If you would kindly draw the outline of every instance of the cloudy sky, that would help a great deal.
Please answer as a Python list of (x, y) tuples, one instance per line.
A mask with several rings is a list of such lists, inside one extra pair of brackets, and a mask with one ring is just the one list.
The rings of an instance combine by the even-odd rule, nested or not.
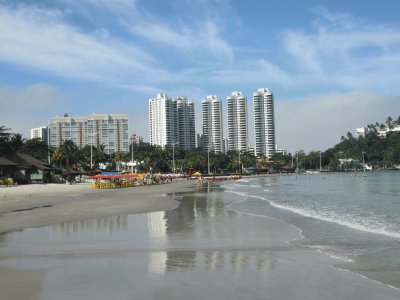
[[(42, 126), (52, 117), (66, 113), (76, 116), (98, 113), (128, 113), (131, 132), (139, 133), (148, 141), (148, 100), (160, 92), (165, 92), (171, 97), (186, 96), (196, 102), (197, 132), (201, 130), (200, 112), (202, 99), (211, 94), (223, 100), (234, 91), (241, 91), (247, 96), (250, 114), (252, 116), (252, 95), (258, 88), (267, 87), (274, 92), (278, 146), (291, 152), (301, 149), (306, 151), (327, 149), (340, 141), (341, 136), (354, 129), (375, 122), (385, 122), (389, 115), (396, 119), (400, 114), (400, 2), (396, 0), (367, 1), (361, 0), (292, 0), (230, 0), (24, 0), (0, 0), (0, 124), (29, 137), (30, 128)], [(248, 127), (253, 128), (251, 117)]]

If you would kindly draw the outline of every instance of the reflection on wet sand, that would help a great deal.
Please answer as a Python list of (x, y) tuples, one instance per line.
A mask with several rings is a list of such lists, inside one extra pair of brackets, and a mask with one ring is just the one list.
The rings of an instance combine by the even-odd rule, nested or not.
[(194, 193), (178, 194), (174, 196), (180, 203), (177, 209), (136, 215), (122, 215), (48, 226), (43, 228), (35, 228), (5, 235), (1, 246), (2, 254), (0, 258), (0, 275), (8, 276), (11, 270), (25, 268), (40, 271), (42, 290), (40, 299), (67, 299), (56, 295), (56, 291), (61, 290), (71, 295), (85, 295), (87, 288), (79, 283), (82, 282), (91, 287), (90, 291), (101, 299), (109, 299), (120, 291), (122, 285), (126, 289), (145, 293), (151, 290), (151, 282), (146, 278), (155, 278), (158, 285), (169, 281), (172, 285), (177, 277), (186, 282), (186, 273), (204, 280), (212, 280), (212, 275), (230, 282), (231, 273), (239, 274), (243, 271), (257, 276), (274, 269), (276, 261), (273, 245), (268, 245), (268, 234), (265, 230), (263, 220), (243, 215), (227, 209), (215, 187), (209, 183), (201, 187)]
[[(172, 211), (149, 214), (148, 224), (150, 237), (165, 237), (166, 251), (149, 252), (149, 273), (160, 274), (170, 271), (176, 271), (184, 269), (202, 269), (208, 271), (213, 271), (224, 268), (237, 272), (247, 268), (262, 272), (267, 271), (273, 266), (274, 258), (271, 252), (265, 249), (251, 250), (247, 249), (239, 250), (234, 250), (236, 244), (243, 246), (243, 241), (248, 240), (249, 234), (246, 230), (233, 225), (231, 220), (239, 215), (227, 209), (223, 202), (210, 191), (210, 182), (205, 187), (199, 188), (198, 193), (180, 196), (180, 204), (178, 208)], [(256, 243), (255, 247), (262, 247), (262, 241), (255, 241), (261, 244)], [(184, 248), (182, 250), (173, 248)]]
[[(262, 249), (263, 241), (252, 238), (248, 231), (235, 221), (241, 218), (238, 214), (227, 209), (224, 203), (219, 198), (217, 193), (211, 193), (216, 188), (209, 183), (199, 186), (196, 193), (171, 195), (180, 202), (178, 208), (167, 212), (162, 211), (149, 213), (144, 216), (147, 221), (146, 227), (148, 238), (153, 244), (149, 243), (148, 268), (148, 273), (161, 275), (170, 272), (187, 269), (198, 269), (209, 271), (225, 269), (236, 272), (246, 269), (251, 269), (259, 271), (268, 271), (273, 265), (274, 259), (272, 253), (266, 249)], [(117, 216), (101, 218), (76, 222), (51, 225), (50, 230), (52, 238), (70, 237), (82, 233), (94, 233), (131, 235), (136, 226), (134, 221), (131, 225), (129, 220), (138, 217), (134, 215), (121, 215)], [(246, 241), (260, 249), (245, 249)], [(236, 246), (245, 247), (239, 251)], [(142, 245), (132, 245), (137, 248)]]
[(99, 232), (104, 233), (112, 233), (118, 231), (127, 231), (128, 229), (127, 215), (117, 215), (119, 216), (105, 217), (96, 219), (79, 221), (77, 222), (71, 222), (51, 225), (49, 226), (51, 234), (54, 237), (70, 236), (82, 232), (88, 232), (95, 233)]
[(245, 270), (254, 270), (260, 272), (265, 272), (271, 270), (274, 266), (274, 259), (273, 252), (261, 250), (256, 252), (248, 251), (232, 251), (220, 250), (218, 251), (162, 251), (149, 253), (149, 273), (153, 274), (162, 275), (168, 272), (172, 272), (186, 269), (191, 270), (195, 269), (207, 271), (228, 270), (234, 272), (239, 272)]

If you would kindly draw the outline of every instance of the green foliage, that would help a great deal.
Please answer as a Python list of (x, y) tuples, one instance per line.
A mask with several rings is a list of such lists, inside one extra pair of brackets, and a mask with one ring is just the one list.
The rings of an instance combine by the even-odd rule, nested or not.
[(69, 170), (71, 166), (72, 165), (78, 162), (79, 158), (79, 152), (78, 148), (74, 143), (72, 140), (67, 140), (60, 146), (60, 150), (61, 160), (65, 162), (66, 169)]
[(9, 129), (4, 126), (0, 126), (0, 156), (4, 156), (12, 153), (12, 148), (10, 142), (11, 133), (7, 132), (11, 129)]
[(31, 155), (31, 156), (43, 161), (47, 161), (48, 160), (48, 156), (50, 153), (50, 151), (46, 143), (42, 141), (38, 138), (34, 138), (36, 139), (31, 139), (24, 142), (20, 149), (21, 153), (25, 153)]
[(389, 167), (400, 164), (400, 132), (396, 131), (388, 132), (385, 137), (379, 136), (378, 131), (388, 128), (392, 129), (393, 128), (400, 125), (400, 117), (396, 120), (394, 120), (389, 116), (386, 122), (387, 127), (383, 124), (377, 123), (366, 126), (369, 130), (365, 137), (354, 138), (349, 132), (346, 137), (342, 137), (341, 142), (323, 153), (323, 164), (328, 166), (332, 169), (339, 169), (339, 158), (351, 158), (360, 163), (364, 160), (367, 163), (376, 167)]

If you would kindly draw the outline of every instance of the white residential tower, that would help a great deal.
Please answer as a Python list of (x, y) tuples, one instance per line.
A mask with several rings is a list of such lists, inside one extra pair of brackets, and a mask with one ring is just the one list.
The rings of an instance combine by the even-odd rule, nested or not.
[(274, 109), (274, 100), (273, 93), (267, 88), (261, 88), (253, 94), (254, 116), (255, 144), (255, 155), (258, 157), (264, 157), (271, 158), (275, 153), (275, 132)]
[(247, 151), (248, 147), (248, 127), (247, 104), (247, 99), (240, 91), (234, 91), (231, 95), (227, 97), (227, 110), (228, 118), (227, 122), (228, 128), (228, 150), (232, 150)]
[(214, 95), (209, 95), (202, 102), (202, 109), (203, 131), (203, 145), (204, 149), (210, 150), (215, 152), (215, 153), (223, 151), (223, 137), (222, 114), (222, 104), (220, 100)]

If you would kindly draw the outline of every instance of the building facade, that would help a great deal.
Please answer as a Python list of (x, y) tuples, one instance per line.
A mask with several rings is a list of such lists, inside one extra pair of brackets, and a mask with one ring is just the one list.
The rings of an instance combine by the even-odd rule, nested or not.
[(272, 92), (267, 88), (261, 88), (253, 94), (254, 115), (255, 145), (255, 156), (260, 157), (264, 157), (271, 158), (275, 153), (275, 131), (274, 108), (274, 97)]
[(171, 146), (178, 142), (178, 133), (177, 128), (178, 124), (177, 119), (177, 109), (175, 101), (168, 97), (166, 93), (160, 93), (154, 98), (149, 100), (149, 130), (150, 144), (164, 148), (167, 146)]
[(142, 137), (135, 133), (131, 134), (129, 139), (130, 143), (136, 144), (137, 145), (143, 143), (143, 137)]
[(177, 107), (178, 129), (178, 145), (177, 143), (178, 148), (185, 150), (192, 149), (196, 147), (195, 119), (195, 112), (194, 105), (193, 101), (188, 100), (186, 97), (181, 96), (176, 98), (175, 100)]
[(193, 101), (187, 99), (187, 97), (181, 96), (174, 99), (169, 98), (166, 93), (158, 93), (155, 99), (149, 99), (149, 126), (150, 144), (164, 147), (174, 147), (186, 150), (196, 148), (195, 120), (195, 113)]
[(47, 126), (41, 126), (43, 127), (36, 128), (32, 128), (31, 131), (31, 137), (29, 138), (33, 139), (37, 138), (41, 140), (41, 141), (47, 143), (45, 144), (49, 144), (49, 136), (48, 134), (49, 130)]
[(234, 150), (237, 151), (247, 151), (248, 147), (248, 124), (247, 103), (247, 99), (240, 91), (234, 91), (231, 95), (227, 97), (227, 113), (228, 117), (227, 121), (228, 133), (228, 151)]
[(222, 113), (222, 104), (220, 100), (214, 95), (209, 95), (202, 102), (202, 109), (203, 131), (203, 148), (210, 151), (219, 152), (223, 152), (223, 136)]
[(128, 123), (128, 116), (125, 114), (94, 114), (86, 116), (70, 117), (67, 113), (62, 117), (53, 117), (49, 126), (50, 130), (50, 137), (49, 139), (51, 147), (59, 147), (63, 144), (65, 140), (71, 140), (80, 148), (90, 145), (97, 147), (104, 146), (104, 153), (111, 154), (117, 152), (129, 152)]

